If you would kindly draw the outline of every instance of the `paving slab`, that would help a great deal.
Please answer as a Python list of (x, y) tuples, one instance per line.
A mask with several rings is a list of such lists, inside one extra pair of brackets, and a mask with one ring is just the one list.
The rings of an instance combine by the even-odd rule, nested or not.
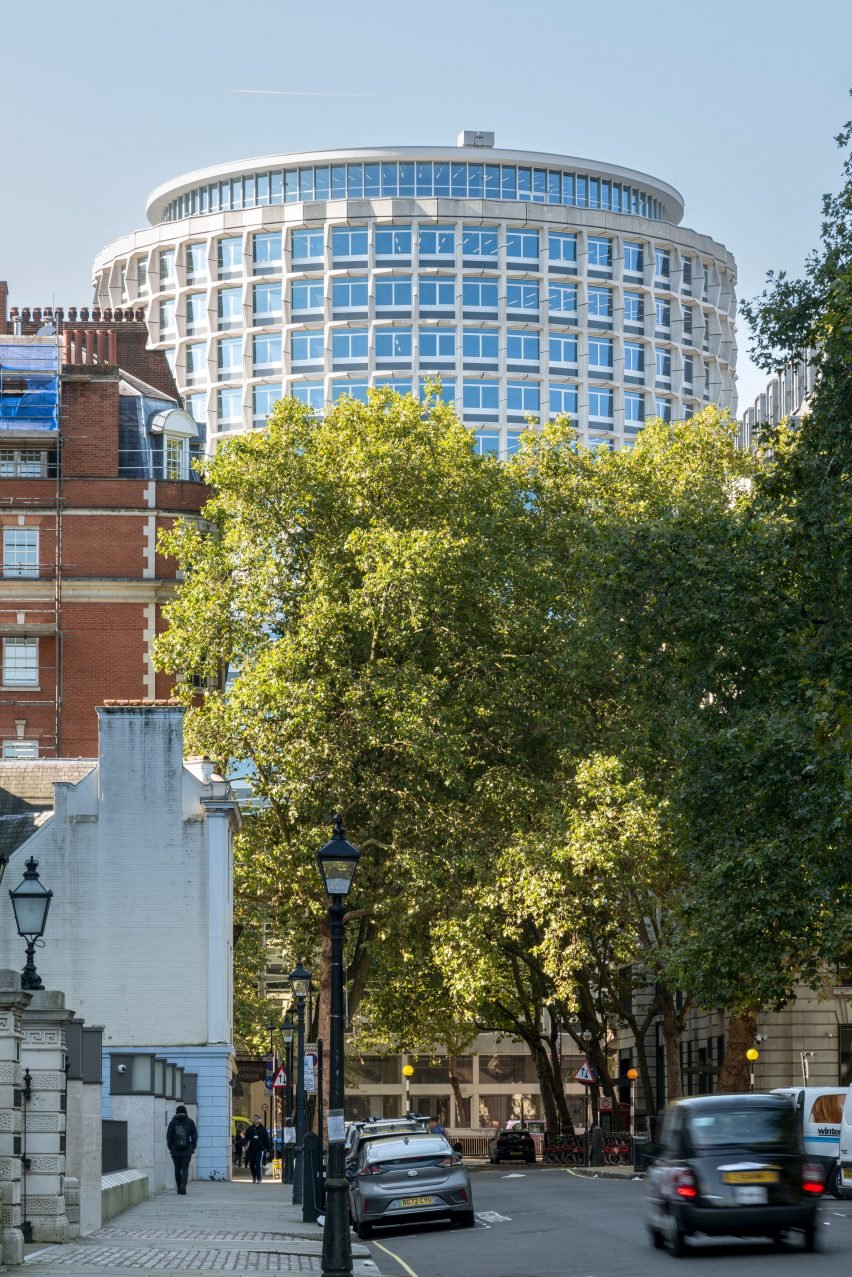
[[(97, 1231), (64, 1246), (29, 1246), (21, 1277), (58, 1277), (59, 1272), (79, 1277), (137, 1277), (140, 1272), (160, 1273), (161, 1277), (195, 1272), (232, 1277), (262, 1273), (300, 1273), (318, 1277), (321, 1272), (322, 1228), (302, 1221), (300, 1207), (291, 1205), (291, 1188), (269, 1180), (257, 1186), (245, 1178), (228, 1182), (190, 1181), (186, 1196), (179, 1196), (172, 1190), (131, 1208)], [(354, 1277), (380, 1277), (379, 1270), (366, 1247), (352, 1239)]]

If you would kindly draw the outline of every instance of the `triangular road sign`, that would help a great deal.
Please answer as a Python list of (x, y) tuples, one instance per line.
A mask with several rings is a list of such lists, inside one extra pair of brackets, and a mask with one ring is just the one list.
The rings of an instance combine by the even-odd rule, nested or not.
[(286, 1069), (282, 1066), (280, 1066), (273, 1079), (272, 1084), (272, 1089), (282, 1089), (286, 1087)]
[(574, 1076), (574, 1080), (587, 1084), (593, 1084), (597, 1079), (597, 1072), (589, 1065), (588, 1061), (584, 1061), (580, 1067), (576, 1072)]

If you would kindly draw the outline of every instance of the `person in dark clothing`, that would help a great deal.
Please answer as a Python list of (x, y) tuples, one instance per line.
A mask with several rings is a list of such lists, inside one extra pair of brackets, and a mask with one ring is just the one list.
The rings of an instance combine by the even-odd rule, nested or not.
[(232, 1159), (235, 1166), (241, 1166), (243, 1161), (243, 1128), (238, 1129), (233, 1138), (233, 1155)]
[(167, 1146), (173, 1160), (177, 1193), (186, 1196), (189, 1166), (197, 1145), (198, 1138), (196, 1125), (189, 1117), (185, 1105), (178, 1105), (174, 1116), (168, 1126), (166, 1136)]
[(247, 1154), (247, 1162), (252, 1174), (252, 1183), (261, 1183), (263, 1178), (264, 1155), (271, 1151), (271, 1141), (259, 1115), (254, 1115), (252, 1125), (247, 1130), (244, 1137)]

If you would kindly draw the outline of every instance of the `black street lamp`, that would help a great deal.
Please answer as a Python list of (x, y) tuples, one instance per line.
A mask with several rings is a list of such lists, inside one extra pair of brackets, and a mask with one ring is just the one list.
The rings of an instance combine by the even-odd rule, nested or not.
[(290, 984), (296, 999), (297, 1011), (297, 1033), (296, 1116), (296, 1145), (295, 1149), (292, 1204), (303, 1204), (303, 1184), (302, 1180), (303, 1160), (303, 1148), (307, 1124), (306, 1100), (304, 1081), (304, 1055), (305, 1001), (311, 989), (311, 974), (300, 961), (290, 976)]
[(27, 860), (23, 879), (17, 888), (8, 892), (12, 901), (18, 934), (27, 941), (26, 963), (22, 973), (21, 984), (22, 989), (35, 991), (44, 989), (44, 985), (37, 973), (34, 961), (35, 944), (43, 936), (53, 891), (45, 889), (37, 873), (38, 862), (32, 857)]
[(294, 1027), (291, 1008), (287, 1010), (281, 1029), (285, 1052), (284, 1133), (283, 1156), (283, 1183), (288, 1184), (293, 1183), (293, 1150), (291, 1145), (286, 1142), (286, 1132), (292, 1122), (293, 1112), (293, 1099), (292, 1080)]
[(317, 859), (329, 901), (328, 913), (331, 935), (330, 1067), (329, 1084), (329, 1105), (327, 1119), (328, 1141), (328, 1164), (326, 1184), (326, 1207), (321, 1268), (323, 1277), (350, 1277), (353, 1271), (345, 1170), (344, 1127), (344, 1016), (343, 955), (345, 900), (351, 887), (360, 854), (345, 838), (341, 816), (337, 815), (332, 838), (317, 852)]
[(270, 1046), (270, 1058), (271, 1076), (273, 1084), (270, 1097), (271, 1107), (271, 1121), (272, 1157), (274, 1162), (277, 1156), (277, 1119), (278, 1097), (274, 1084), (277, 1074), (275, 1036), (277, 1026), (271, 1021), (266, 1027), (269, 1034)]

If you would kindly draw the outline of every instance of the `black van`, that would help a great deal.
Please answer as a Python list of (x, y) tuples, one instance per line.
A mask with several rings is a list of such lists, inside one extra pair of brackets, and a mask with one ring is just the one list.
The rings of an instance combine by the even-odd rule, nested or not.
[(790, 1229), (802, 1230), (806, 1250), (816, 1249), (819, 1200), (824, 1190), (823, 1167), (807, 1160), (794, 1111), (786, 1097), (748, 1093), (693, 1097), (674, 1102), (665, 1112), (658, 1153), (646, 1173), (647, 1223), (653, 1245), (658, 1248), (667, 1243), (674, 1255), (686, 1254), (686, 1238), (694, 1234), (769, 1237), (779, 1243)]

